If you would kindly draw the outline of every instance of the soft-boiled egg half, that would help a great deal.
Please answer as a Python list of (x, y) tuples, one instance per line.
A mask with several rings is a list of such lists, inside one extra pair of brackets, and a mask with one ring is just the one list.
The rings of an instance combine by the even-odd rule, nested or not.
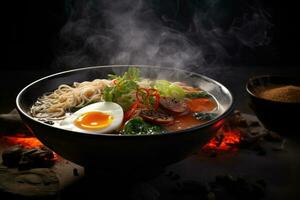
[(97, 102), (99, 103), (94, 103), (84, 107), (80, 109), (63, 120), (60, 124), (61, 128), (69, 130), (78, 132), (91, 133), (109, 133), (117, 129), (121, 126), (123, 119), (123, 110), (121, 106), (115, 103), (111, 102)]

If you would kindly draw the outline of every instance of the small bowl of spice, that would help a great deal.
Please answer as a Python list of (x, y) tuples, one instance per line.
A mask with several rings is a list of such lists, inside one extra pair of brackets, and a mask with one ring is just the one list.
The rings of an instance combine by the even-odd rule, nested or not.
[(269, 130), (277, 132), (282, 134), (289, 135), (293, 135), (300, 131), (300, 116), (299, 118), (300, 110), (300, 79), (296, 77), (275, 76), (269, 75), (259, 76), (252, 77), (247, 81), (246, 89), (250, 97), (250, 106), (264, 126)]

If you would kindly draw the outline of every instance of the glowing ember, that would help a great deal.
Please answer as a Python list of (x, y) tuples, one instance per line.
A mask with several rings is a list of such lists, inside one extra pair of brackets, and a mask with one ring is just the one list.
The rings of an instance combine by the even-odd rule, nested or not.
[[(24, 148), (28, 149), (37, 148), (41, 148), (45, 146), (35, 137), (31, 136), (29, 138), (26, 134), (20, 133), (18, 133), (13, 136), (3, 136), (2, 139), (6, 144), (11, 145), (19, 145)], [(53, 151), (54, 158), (55, 160), (59, 158), (57, 154), (54, 152)]]
[(214, 138), (201, 149), (204, 150), (210, 150), (212, 149), (217, 150), (221, 150), (225, 151), (232, 150), (234, 151), (238, 149), (237, 148), (236, 144), (239, 144), (241, 139), (241, 136), (239, 130), (233, 130), (227, 131), (221, 130), (219, 134)]
[(10, 136), (6, 136), (2, 138), (7, 144), (14, 145), (19, 145), (23, 147), (24, 148), (31, 148), (42, 147), (44, 146), (37, 138), (33, 137), (22, 137)]

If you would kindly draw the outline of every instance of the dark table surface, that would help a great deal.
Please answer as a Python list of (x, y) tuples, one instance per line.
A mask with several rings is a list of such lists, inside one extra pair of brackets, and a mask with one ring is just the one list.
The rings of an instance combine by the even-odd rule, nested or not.
[[(249, 177), (255, 179), (265, 179), (267, 186), (266, 199), (300, 199), (300, 192), (298, 188), (298, 180), (300, 180), (300, 161), (299, 157), (300, 153), (300, 139), (286, 138), (286, 149), (281, 152), (267, 151), (267, 156), (259, 156), (253, 152), (245, 151), (212, 158), (197, 156), (190, 157), (176, 164), (169, 167), (168, 170), (174, 171), (180, 175), (181, 179), (191, 179), (209, 181), (219, 174), (231, 174), (239, 176)], [(196, 71), (212, 78), (222, 83), (232, 91), (235, 98), (236, 108), (240, 110), (244, 113), (253, 113), (247, 105), (248, 100), (245, 86), (247, 79), (254, 75), (273, 74), (296, 76), (300, 76), (300, 67), (259, 67), (255, 66), (245, 67), (220, 66), (218, 67), (199, 67)], [(0, 104), (0, 113), (9, 112), (14, 106), (15, 98), (20, 89), (21, 89), (29, 83), (37, 79), (55, 72), (52, 70), (7, 70), (0, 71), (0, 87), (1, 91)], [(163, 182), (162, 177), (154, 181)], [(64, 196), (67, 198), (68, 193)], [(78, 188), (78, 185), (73, 188)], [(72, 186), (69, 191), (72, 191)]]

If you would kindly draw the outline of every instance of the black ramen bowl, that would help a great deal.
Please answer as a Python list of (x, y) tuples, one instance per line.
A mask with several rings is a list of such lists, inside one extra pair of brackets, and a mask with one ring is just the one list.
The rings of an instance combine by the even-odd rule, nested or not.
[(94, 167), (103, 169), (134, 170), (146, 168), (154, 168), (164, 167), (168, 165), (179, 161), (185, 158), (194, 152), (210, 140), (216, 134), (217, 130), (221, 127), (225, 117), (232, 111), (233, 105), (233, 99), (229, 90), (219, 83), (202, 75), (182, 70), (171, 68), (165, 68), (150, 66), (133, 66), (140, 69), (142, 77), (154, 79), (165, 79), (171, 81), (182, 81), (194, 86), (200, 87), (209, 92), (216, 98), (223, 110), (221, 114), (207, 123), (188, 129), (170, 133), (147, 135), (125, 135), (103, 134), (94, 134), (74, 132), (54, 127), (35, 119), (29, 114), (30, 108), (37, 99), (39, 97), (45, 93), (55, 90), (60, 84), (72, 84), (76, 82), (90, 81), (96, 79), (106, 79), (107, 75), (112, 73), (120, 75), (127, 71), (129, 66), (101, 66), (84, 68), (67, 71), (51, 75), (38, 80), (25, 87), (18, 95), (16, 99), (17, 108), (23, 120), (32, 131), (37, 138), (45, 145), (66, 159), (83, 166), (88, 167)]
[(300, 112), (300, 103), (296, 103), (282, 102), (266, 99), (259, 96), (259, 90), (272, 86), (278, 86), (289, 85), (300, 86), (300, 79), (296, 77), (279, 76), (271, 75), (264, 75), (260, 76), (256, 76), (249, 79), (246, 86), (246, 89), (250, 97), (250, 106), (264, 126), (268, 129), (285, 135), (297, 135), (294, 133), (299, 133), (299, 117), (297, 117)]

